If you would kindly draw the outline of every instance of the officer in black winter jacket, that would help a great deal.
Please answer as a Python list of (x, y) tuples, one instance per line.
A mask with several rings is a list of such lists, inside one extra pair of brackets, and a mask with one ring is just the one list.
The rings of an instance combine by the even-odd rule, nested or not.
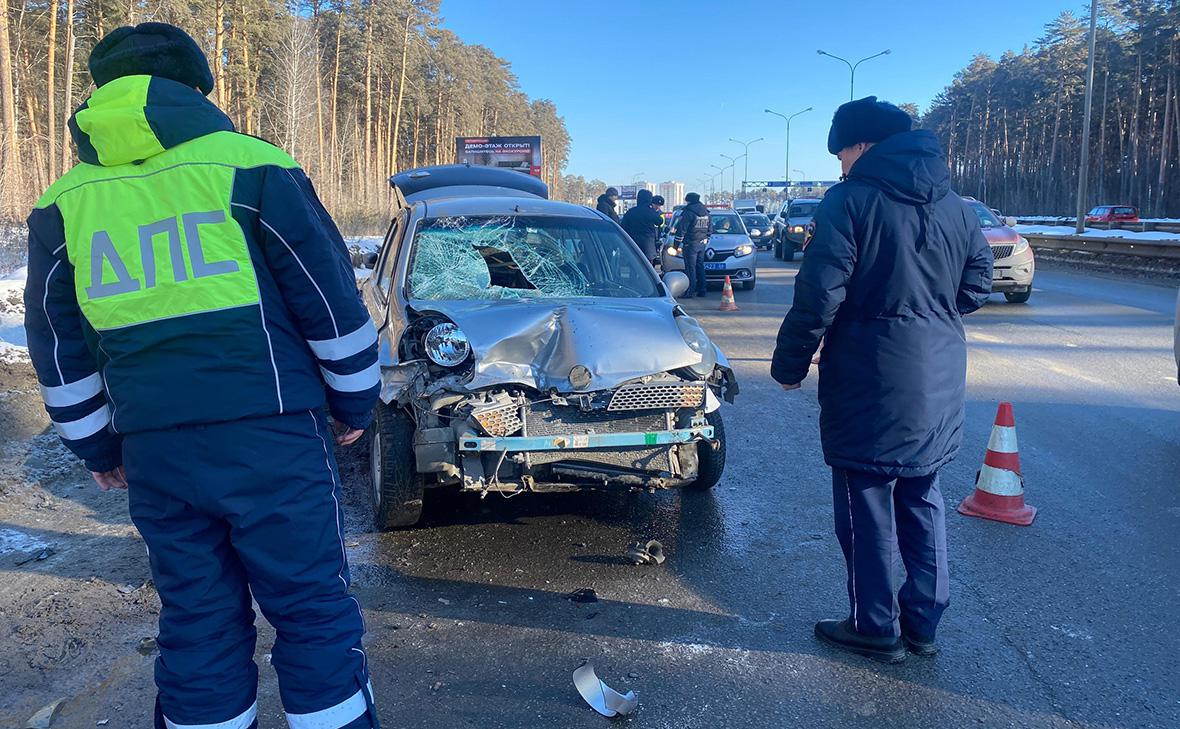
[(617, 223), (621, 222), (616, 210), (616, 202), (619, 197), (619, 193), (617, 189), (613, 187), (608, 187), (603, 194), (597, 197), (596, 210), (603, 213)]
[[(832, 468), (836, 531), (846, 560), (850, 609), (848, 619), (817, 622), (815, 635), (832, 646), (888, 662), (903, 661), (907, 651), (925, 656), (936, 652), (935, 630), (950, 597), (943, 505), (938, 483), (939, 469), (957, 455), (963, 430), (966, 365), (966, 349), (962, 317), (980, 307), (990, 295), (993, 258), (975, 215), (951, 189), (946, 159), (933, 132), (912, 130), (909, 115), (892, 105), (869, 97), (842, 105), (834, 116), (827, 148), (840, 159), (846, 181), (830, 190), (815, 214), (815, 233), (795, 281), (794, 302), (779, 331), (771, 376), (787, 390), (798, 388), (822, 339), (824, 343), (819, 370), (820, 431), (825, 460)], [(908, 576), (900, 587), (894, 584), (892, 565), (898, 551)]]
[(657, 259), (657, 235), (663, 222), (663, 218), (655, 209), (652, 204), (653, 195), (650, 190), (642, 189), (637, 192), (636, 205), (625, 213), (621, 221), (621, 225), (635, 243), (640, 247), (646, 259), (654, 263)]
[(685, 196), (686, 206), (682, 209), (675, 228), (675, 246), (681, 249), (685, 265), (685, 271), (689, 278), (690, 284), (688, 290), (681, 298), (703, 297), (707, 296), (707, 284), (704, 266), (704, 255), (712, 229), (710, 214), (707, 207), (701, 203), (699, 193), (691, 192)]

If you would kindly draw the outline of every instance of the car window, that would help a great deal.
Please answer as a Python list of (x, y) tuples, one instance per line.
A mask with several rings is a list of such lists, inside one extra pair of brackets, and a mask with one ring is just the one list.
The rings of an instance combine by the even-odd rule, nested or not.
[(1106, 214), (1108, 208), (1102, 207), (1094, 207), (1087, 215), (1098, 216)]
[(414, 234), (409, 281), (410, 298), (420, 300), (446, 300), (605, 297), (622, 298), (662, 296), (662, 290), (654, 273), (637, 248), (610, 223), (596, 219), (550, 216), (468, 216), (425, 219)]
[(402, 210), (391, 224), (390, 229), (382, 245), (381, 258), (377, 263), (378, 271), (377, 287), (383, 297), (388, 297), (389, 285), (393, 277), (393, 271), (396, 266), (396, 243), (401, 234), (408, 216), (407, 211)]
[(977, 215), (981, 228), (991, 228), (1000, 227), (1003, 225), (988, 208), (983, 204), (979, 202), (971, 202), (967, 204)]
[(1133, 215), (1135, 211), (1133, 208), (1127, 207), (1120, 207), (1115, 210), (1116, 213), (1122, 215)]
[(759, 228), (768, 226), (770, 224), (768, 218), (764, 215), (753, 215), (743, 216), (744, 222), (749, 226), (759, 227)]
[(795, 203), (790, 206), (788, 216), (792, 218), (797, 217), (813, 217), (819, 204), (815, 202), (808, 202), (806, 203)]
[(739, 216), (733, 213), (720, 213), (714, 212), (710, 214), (713, 232), (717, 234), (742, 234), (746, 232)]

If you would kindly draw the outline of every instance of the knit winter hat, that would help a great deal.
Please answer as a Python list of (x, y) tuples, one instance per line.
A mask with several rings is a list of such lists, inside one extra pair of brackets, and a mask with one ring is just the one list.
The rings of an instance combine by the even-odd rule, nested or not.
[(192, 37), (176, 26), (154, 22), (144, 22), (133, 27), (123, 26), (112, 31), (96, 44), (89, 57), (88, 66), (95, 83), (99, 87), (117, 78), (132, 75), (148, 75), (166, 78), (200, 90), (204, 94), (208, 94), (214, 89), (214, 79), (205, 55)]
[(864, 142), (880, 142), (895, 134), (910, 131), (912, 127), (912, 120), (906, 112), (887, 102), (878, 101), (874, 95), (857, 100), (848, 102), (840, 106), (835, 112), (828, 139), (828, 151), (834, 155), (847, 147)]
[(694, 204), (700, 201), (700, 195), (695, 192), (688, 192), (685, 197), (685, 201), (689, 204)]

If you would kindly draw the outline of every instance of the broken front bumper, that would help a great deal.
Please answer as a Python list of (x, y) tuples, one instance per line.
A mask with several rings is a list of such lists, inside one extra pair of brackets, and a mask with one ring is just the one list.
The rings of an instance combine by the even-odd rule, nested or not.
[(463, 452), (500, 452), (545, 451), (654, 446), (659, 446), (688, 443), (700, 440), (713, 440), (715, 429), (711, 426), (696, 427), (654, 432), (596, 433), (557, 435), (553, 436), (481, 437), (460, 438), (459, 450)]

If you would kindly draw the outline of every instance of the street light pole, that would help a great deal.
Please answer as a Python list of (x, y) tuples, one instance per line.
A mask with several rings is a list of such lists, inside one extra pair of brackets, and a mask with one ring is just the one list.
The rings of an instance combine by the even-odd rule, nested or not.
[(799, 115), (813, 110), (813, 107), (809, 107), (788, 116), (768, 109), (763, 110), (767, 113), (783, 118), (786, 123), (786, 137), (784, 171), (784, 178), (785, 190), (789, 188), (789, 179), (790, 175), (789, 160), (790, 128), (790, 123), (793, 118)]
[[(737, 160), (742, 158), (740, 156), (732, 157), (723, 153), (719, 154), (728, 161), (730, 162), (730, 166), (736, 169), (735, 165)], [(734, 182), (731, 175), (731, 184), (730, 189), (733, 190), (734, 188)], [(724, 185), (724, 181), (722, 180), (722, 181)]]
[(1097, 16), (1098, 0), (1091, 0), (1091, 8), (1089, 32), (1088, 64), (1085, 91), (1084, 116), (1077, 201), (1077, 214), (1075, 224), (1075, 234), (1084, 234), (1084, 227), (1086, 208), (1086, 198), (1088, 175), (1092, 102), (1095, 62), (1096, 20)]
[(854, 89), (856, 68), (863, 62), (882, 56), (887, 55), (891, 53), (890, 48), (878, 53), (861, 59), (853, 63), (843, 58), (822, 50), (816, 50), (819, 55), (827, 56), (845, 63), (850, 68), (850, 101), (854, 99)]
[[(724, 172), (727, 168), (722, 167), (714, 164), (710, 164), (710, 166), (719, 171), (713, 175), (714, 179), (719, 173), (721, 176), (721, 184), (724, 189)], [(714, 184), (713, 194), (716, 195), (716, 188)]]
[[(748, 176), (748, 150), (749, 146), (764, 139), (762, 137), (745, 142), (732, 138), (729, 141), (736, 143), (744, 147), (744, 155), (745, 159), (744, 172), (744, 176), (742, 188), (743, 197), (746, 193), (746, 184)], [(736, 181), (734, 186), (736, 192)]]

